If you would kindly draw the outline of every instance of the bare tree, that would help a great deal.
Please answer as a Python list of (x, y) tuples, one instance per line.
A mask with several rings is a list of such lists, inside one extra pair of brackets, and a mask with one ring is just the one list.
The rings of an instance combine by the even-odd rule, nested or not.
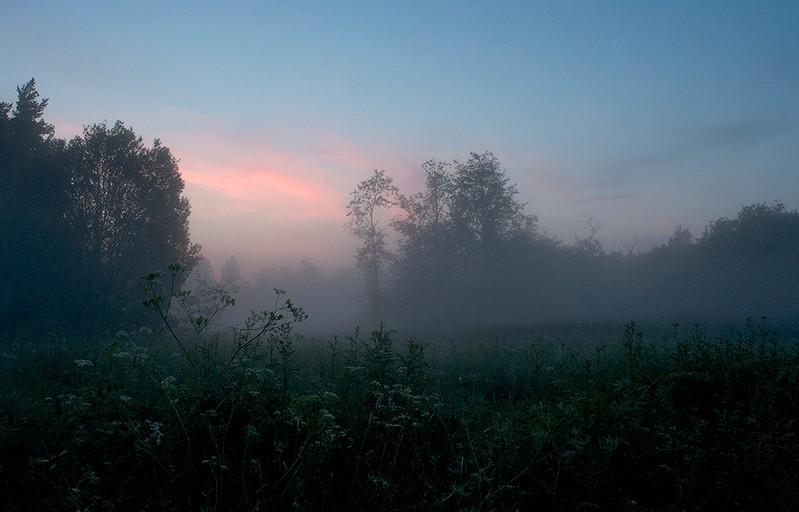
[(576, 232), (577, 231), (572, 230), (575, 237), (575, 247), (578, 251), (586, 253), (590, 255), (599, 255), (603, 253), (603, 250), (600, 242), (597, 238), (597, 233), (602, 229), (603, 225), (595, 219), (594, 215), (583, 214), (583, 229), (587, 234), (584, 238), (580, 238)]

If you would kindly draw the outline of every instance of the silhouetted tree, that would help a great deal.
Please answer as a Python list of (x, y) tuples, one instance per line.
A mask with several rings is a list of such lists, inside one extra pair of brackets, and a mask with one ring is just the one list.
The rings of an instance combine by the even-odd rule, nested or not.
[(176, 160), (168, 149), (156, 139), (151, 148), (145, 147), (141, 138), (120, 121), (110, 128), (104, 123), (86, 127), (82, 136), (70, 141), (67, 148), (67, 168), (71, 181), (69, 189), (72, 202), (68, 217), (82, 249), (82, 262), (78, 272), (81, 278), (85, 321), (108, 325), (134, 313), (126, 308), (137, 304), (139, 276), (157, 270), (165, 270), (170, 263), (177, 262), (190, 266), (196, 262), (199, 247), (190, 243), (188, 221), (190, 210), (189, 202), (182, 194), (184, 185)]
[(517, 287), (528, 260), (524, 255), (534, 238), (536, 217), (524, 213), (524, 205), (516, 200), (517, 188), (512, 185), (492, 153), (472, 154), (468, 162), (451, 165), (433, 159), (422, 166), (426, 188), (410, 196), (399, 195), (399, 203), (405, 215), (391, 221), (399, 236), (397, 256), (395, 260), (392, 296), (402, 315), (437, 321), (445, 316), (458, 321), (469, 320), (489, 309), (503, 309), (509, 298), (506, 293), (510, 286)]
[(53, 139), (54, 127), (46, 122), (43, 118), (44, 111), (48, 103), (48, 99), (39, 99), (39, 94), (36, 88), (35, 78), (17, 88), (18, 98), (13, 112), (13, 116), (9, 117), (12, 105), (5, 102), (0, 102), (0, 127), (4, 133), (0, 138), (0, 147), (6, 156), (18, 160), (29, 158), (40, 149), (42, 143)]
[(501, 240), (506, 240), (518, 232), (532, 230), (537, 219), (524, 213), (525, 205), (517, 200), (518, 191), (515, 185), (509, 184), (509, 179), (501, 168), (498, 160), (490, 151), (482, 154), (472, 153), (467, 163), (455, 163), (454, 190), (451, 206), (451, 213), (455, 230), (467, 246), (477, 245), (487, 247)]
[(524, 245), (517, 242), (534, 237), (536, 218), (524, 212), (524, 204), (517, 200), (518, 190), (510, 181), (498, 160), (490, 151), (482, 154), (472, 153), (470, 159), (464, 163), (456, 162), (453, 183), (453, 193), (450, 207), (454, 242), (456, 246), (451, 266), (457, 277), (458, 288), (452, 290), (455, 295), (461, 298), (462, 305), (459, 309), (468, 317), (501, 311), (506, 305), (505, 289), (512, 283), (518, 280), (525, 268), (511, 268), (510, 263), (520, 261), (513, 252)]
[(220, 280), (221, 284), (235, 291), (243, 284), (244, 280), (241, 274), (240, 265), (236, 256), (232, 254), (220, 270)]
[(381, 285), (381, 278), (384, 270), (387, 266), (391, 255), (387, 247), (385, 229), (380, 226), (378, 215), (379, 209), (393, 206), (397, 204), (398, 189), (393, 183), (393, 179), (383, 170), (375, 170), (369, 179), (362, 181), (352, 193), (347, 208), (350, 219), (347, 225), (353, 235), (362, 242), (356, 253), (356, 261), (357, 267), (365, 277), (367, 305), (371, 318), (379, 318), (383, 313), (383, 289)]
[(693, 241), (693, 236), (690, 230), (680, 225), (676, 227), (674, 232), (670, 237), (666, 245), (671, 250), (680, 251), (690, 247)]
[[(359, 268), (367, 278), (367, 293), (373, 313), (382, 303), (381, 270), (391, 258), (394, 281), (388, 290), (386, 312), (394, 315), (393, 321), (418, 321), (417, 326), (431, 327), (441, 321), (444, 326), (545, 320), (566, 321), (627, 322), (631, 319), (665, 322), (735, 322), (747, 317), (765, 315), (781, 320), (791, 319), (799, 309), (799, 213), (787, 211), (781, 203), (745, 205), (734, 219), (722, 218), (709, 224), (700, 238), (694, 241), (690, 231), (678, 226), (668, 241), (646, 252), (633, 252), (634, 244), (621, 251), (606, 253), (596, 236), (602, 226), (591, 216), (585, 216), (585, 233), (572, 246), (536, 234), (536, 217), (526, 214), (513, 186), (492, 153), (472, 154), (468, 162), (451, 165), (433, 160), (423, 164), (425, 188), (410, 196), (400, 194), (382, 170), (358, 186), (348, 207), (352, 217), (348, 225), (363, 243), (358, 252)], [(390, 258), (383, 229), (378, 225), (378, 209), (398, 205), (403, 215), (390, 221), (398, 236), (396, 256)]]
[(472, 153), (468, 162), (455, 164), (451, 210), (453, 232), (458, 246), (457, 259), (463, 279), (467, 281), (489, 279), (490, 271), (501, 264), (500, 258), (503, 248), (503, 243), (514, 237), (532, 234), (535, 228), (536, 217), (524, 213), (524, 204), (515, 199), (519, 191), (509, 181), (497, 158), (490, 151), (482, 154)]
[(574, 249), (579, 253), (589, 256), (600, 256), (605, 253), (597, 236), (603, 225), (597, 221), (593, 215), (583, 215), (583, 231), (586, 233), (582, 238), (573, 230), (575, 241)]
[(425, 189), (410, 196), (399, 195), (399, 204), (405, 214), (401, 217), (393, 219), (391, 224), (399, 234), (398, 252), (394, 267), (395, 283), (394, 290), (396, 299), (401, 303), (412, 303), (416, 307), (435, 308), (450, 285), (451, 273), (451, 263), (455, 248), (453, 244), (450, 208), (453, 190), (453, 181), (448, 163), (431, 160), (421, 165), (425, 180)]
[(57, 315), (63, 315), (63, 295), (70, 287), (68, 268), (76, 254), (65, 220), (65, 213), (68, 207), (68, 181), (61, 162), (63, 154), (63, 141), (53, 138), (54, 128), (42, 118), (48, 99), (40, 99), (34, 79), (17, 88), (18, 99), (15, 107), (9, 103), (0, 102), (0, 270), (0, 325), (13, 326), (29, 323), (41, 324)]
[(696, 244), (696, 263), (702, 270), (703, 286), (709, 291), (707, 300), (717, 306), (718, 311), (734, 312), (740, 317), (767, 315), (784, 319), (794, 317), (799, 309), (799, 297), (796, 292), (799, 287), (799, 212), (787, 210), (781, 202), (775, 202), (771, 205), (763, 203), (743, 206), (734, 219), (723, 217), (708, 224)]
[(697, 243), (701, 247), (708, 250), (729, 251), (742, 251), (748, 254), (759, 254), (783, 250), (793, 251), (799, 244), (796, 236), (799, 225), (799, 213), (795, 211), (788, 211), (781, 202), (775, 202), (771, 205), (761, 203), (743, 206), (734, 219), (723, 217), (708, 224)]

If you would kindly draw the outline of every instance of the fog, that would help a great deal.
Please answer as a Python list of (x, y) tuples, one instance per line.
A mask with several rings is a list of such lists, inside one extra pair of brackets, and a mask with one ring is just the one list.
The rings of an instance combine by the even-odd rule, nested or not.
[[(7, 271), (0, 306), (4, 329), (72, 329), (81, 332), (111, 332), (159, 322), (141, 303), (145, 301), (160, 314), (176, 299), (190, 295), (197, 305), (222, 296), (236, 299), (207, 319), (220, 329), (243, 325), (252, 312), (278, 308), (288, 298), (308, 315), (296, 330), (317, 337), (385, 326), (405, 334), (446, 333), (489, 327), (519, 329), (550, 324), (592, 324), (621, 325), (633, 320), (654, 325), (733, 324), (764, 316), (777, 325), (793, 325), (799, 302), (799, 213), (780, 202), (731, 205), (729, 216), (708, 220), (701, 234), (675, 225), (671, 238), (657, 246), (640, 246), (634, 236), (624, 250), (602, 247), (603, 219), (583, 214), (583, 223), (567, 241), (547, 235), (547, 212), (521, 201), (519, 189), (493, 151), (473, 152), (455, 159), (418, 162), (415, 189), (402, 189), (390, 171), (378, 169), (337, 200), (346, 204), (347, 222), (337, 227), (339, 238), (355, 241), (350, 265), (308, 259), (276, 265), (267, 262), (245, 271), (235, 253), (215, 269), (189, 232), (191, 205), (185, 196), (178, 161), (158, 139), (148, 145), (122, 122), (87, 125), (82, 134), (67, 142), (54, 137), (54, 128), (42, 119), (48, 101), (39, 97), (34, 79), (19, 87), (17, 104), (3, 103), (0, 117), (2, 188), (2, 263)], [(252, 217), (251, 224), (271, 221)]]
[[(237, 298), (237, 305), (220, 318), (222, 322), (242, 324), (249, 312), (274, 305), (277, 289), (304, 309), (309, 318), (297, 327), (298, 332), (317, 337), (333, 334), (350, 334), (357, 326), (370, 331), (382, 323), (406, 336), (457, 337), (472, 329), (536, 331), (548, 326), (588, 324), (620, 331), (629, 320), (660, 334), (679, 324), (686, 329), (695, 324), (716, 330), (745, 323), (748, 318), (767, 318), (770, 325), (793, 330), (799, 303), (795, 290), (799, 288), (799, 215), (778, 203), (748, 205), (731, 217), (709, 220), (705, 231), (697, 237), (678, 225), (669, 240), (648, 250), (606, 251), (598, 240), (602, 227), (596, 219), (586, 219), (586, 227), (569, 243), (527, 230), (496, 241), (496, 247), (479, 248), (482, 260), (476, 260), (475, 253), (459, 253), (439, 237), (426, 253), (412, 255), (402, 240), (396, 241), (380, 272), (380, 310), (375, 310), (366, 274), (354, 268), (325, 269), (325, 262), (302, 261), (294, 267), (266, 268), (243, 278), (234, 254), (219, 270), (204, 259), (187, 284), (199, 278), (229, 287)], [(406, 266), (412, 257), (420, 266)], [(437, 268), (436, 257), (443, 260)]]
[[(490, 151), (419, 163), (421, 188), (404, 190), (386, 170), (376, 169), (345, 196), (347, 222), (336, 229), (355, 242), (350, 266), (308, 259), (245, 270), (234, 252), (215, 268), (189, 233), (190, 207), (177, 159), (158, 139), (148, 144), (123, 122), (92, 124), (70, 141), (60, 140), (42, 117), (45, 106), (32, 80), (19, 87), (16, 105), (0, 102), (0, 448), (3, 469), (0, 491), (11, 510), (118, 509), (241, 510), (515, 510), (614, 509), (683, 510), (735, 503), (746, 509), (796, 510), (796, 435), (798, 381), (799, 213), (778, 201), (733, 207), (728, 217), (709, 219), (701, 234), (676, 225), (669, 240), (653, 247), (609, 251), (600, 243), (604, 220), (591, 214), (567, 241), (548, 236), (541, 221), (548, 213), (524, 202), (499, 157)], [(733, 326), (725, 335), (705, 335)], [(271, 221), (253, 215), (251, 223)]]
[(311, 261), (303, 260), (293, 267), (285, 265), (278, 268), (262, 268), (248, 276), (240, 270), (237, 255), (231, 255), (221, 268), (215, 270), (207, 259), (202, 259), (196, 268), (189, 273), (185, 286), (200, 296), (216, 286), (220, 286), (229, 291), (237, 303), (223, 312), (216, 321), (216, 326), (221, 328), (244, 325), (251, 312), (272, 309), (289, 299), (302, 308), (309, 317), (296, 327), (300, 332), (316, 336), (346, 333), (353, 330), (363, 318), (361, 297), (363, 293), (363, 282), (353, 269), (344, 267), (323, 270)]

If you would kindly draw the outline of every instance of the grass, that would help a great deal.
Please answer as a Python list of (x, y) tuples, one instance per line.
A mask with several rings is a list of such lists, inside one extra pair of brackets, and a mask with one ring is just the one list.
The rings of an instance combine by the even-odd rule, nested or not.
[(779, 339), (762, 320), (712, 336), (697, 326), (650, 340), (632, 323), (612, 337), (583, 334), (578, 344), (569, 339), (570, 329), (545, 335), (522, 332), (517, 336), (443, 340), (399, 340), (389, 328), (328, 339), (301, 339), (288, 328), (267, 329), (258, 340), (225, 342), (224, 336), (210, 334), (178, 348), (171, 340), (186, 333), (142, 330), (99, 340), (20, 337), (7, 340), (0, 358), (0, 490), (8, 510), (616, 510), (794, 510), (799, 504), (799, 440), (796, 421), (799, 404), (799, 355), (795, 341)]

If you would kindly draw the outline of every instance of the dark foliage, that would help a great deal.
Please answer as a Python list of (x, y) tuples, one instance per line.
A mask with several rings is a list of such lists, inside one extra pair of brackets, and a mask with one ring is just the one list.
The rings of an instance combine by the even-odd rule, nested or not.
[(165, 270), (169, 264), (177, 261), (190, 266), (195, 262), (198, 248), (189, 241), (189, 202), (182, 194), (184, 185), (175, 158), (157, 139), (149, 149), (133, 131), (118, 121), (111, 129), (104, 123), (85, 127), (83, 136), (74, 138), (67, 146), (65, 158), (70, 179), (69, 194), (71, 200), (68, 219), (73, 232), (77, 235), (81, 253), (80, 265), (78, 269), (79, 285), (74, 292), (84, 309), (77, 316), (106, 325), (114, 325), (130, 315), (140, 319), (137, 286), (140, 276), (156, 270)]
[(110, 128), (103, 123), (85, 128), (83, 135), (67, 143), (53, 137), (53, 127), (43, 120), (47, 100), (40, 100), (34, 81), (18, 88), (18, 98), (15, 109), (8, 103), (0, 103), (0, 266), (3, 270), (0, 291), (0, 328), (51, 328), (58, 326), (79, 330), (112, 329), (122, 324), (136, 325), (142, 318), (138, 300), (137, 284), (140, 275), (157, 270), (164, 270), (174, 261), (193, 264), (199, 248), (190, 244), (188, 228), (189, 202), (182, 194), (183, 184), (175, 158), (157, 139), (150, 149), (144, 146), (140, 137), (120, 122)]
[(64, 142), (53, 137), (53, 127), (45, 122), (42, 116), (47, 103), (46, 99), (40, 100), (34, 79), (17, 89), (18, 97), (15, 109), (9, 103), (0, 103), (0, 270), (0, 328), (15, 328), (53, 314), (64, 317), (66, 310), (66, 291), (73, 284), (72, 279), (60, 270), (75, 263), (79, 255), (72, 232), (65, 218), (69, 207), (68, 189), (69, 179), (63, 161)]
[(383, 327), (364, 339), (357, 334), (323, 344), (310, 341), (295, 353), (285, 330), (268, 313), (264, 338), (241, 337), (232, 347), (246, 347), (233, 355), (211, 339), (186, 346), (191, 356), (177, 358), (163, 349), (169, 343), (148, 332), (120, 333), (115, 339), (81, 346), (73, 340), (18, 340), (2, 359), (0, 435), (0, 489), (7, 510), (101, 509), (106, 510), (612, 510), (635, 511), (712, 510), (795, 510), (799, 503), (799, 433), (796, 426), (799, 366), (795, 342), (779, 341), (763, 322), (712, 337), (697, 327), (649, 343), (633, 324), (607, 341), (596, 331), (577, 339), (564, 328), (546, 335), (519, 332), (517, 338), (462, 338), (455, 344), (409, 340), (405, 347), (394, 347), (392, 333)]

